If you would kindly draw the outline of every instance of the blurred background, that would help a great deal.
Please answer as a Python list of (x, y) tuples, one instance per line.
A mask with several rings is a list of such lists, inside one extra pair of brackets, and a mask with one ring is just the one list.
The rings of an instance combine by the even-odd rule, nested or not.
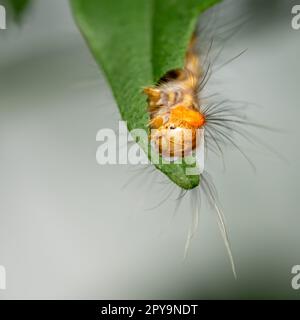
[(236, 150), (228, 149), (225, 154), (226, 170), (222, 169), (221, 160), (215, 157), (206, 162), (207, 170), (212, 174), (227, 221), (238, 278), (234, 279), (223, 241), (220, 235), (214, 213), (205, 204), (201, 209), (199, 229), (191, 244), (187, 258), (183, 260), (184, 245), (191, 220), (191, 204), (190, 193), (184, 197), (176, 216), (173, 216), (179, 190), (161, 174), (143, 167), (125, 165), (101, 166), (96, 163), (96, 132), (102, 128), (117, 128), (120, 117), (109, 87), (91, 55), (72, 18), (68, 1), (56, 0), (36, 0), (28, 9), (18, 25), (9, 20), (7, 30), (0, 33), (0, 265), (5, 266), (7, 274), (7, 290), (0, 292), (0, 299), (235, 299), (300, 298), (300, 290), (294, 290), (291, 285), (291, 267), (300, 263), (299, 160), (299, 118), (300, 32), (291, 28), (291, 8), (297, 2), (283, 0), (261, 1), (255, 0), (231, 1), (220, 8), (233, 21), (244, 15), (251, 16), (239, 32), (226, 43), (224, 57), (232, 57), (247, 47), (246, 53), (219, 71), (210, 85), (229, 98), (255, 103), (249, 107), (249, 113), (255, 121), (281, 130), (273, 132), (251, 128), (254, 134), (288, 159), (284, 162), (261, 146), (245, 145), (244, 150), (256, 165), (257, 171), (253, 171)]

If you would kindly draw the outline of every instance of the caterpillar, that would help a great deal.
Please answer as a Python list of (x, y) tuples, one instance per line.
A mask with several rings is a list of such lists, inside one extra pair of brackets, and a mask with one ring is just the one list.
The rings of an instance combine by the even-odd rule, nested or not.
[[(203, 71), (201, 69), (199, 56), (195, 50), (196, 36), (194, 35), (190, 43), (186, 54), (184, 66), (182, 69), (173, 70), (169, 72), (161, 78), (156, 86), (148, 87), (144, 88), (144, 92), (148, 97), (148, 109), (150, 116), (149, 128), (156, 130), (150, 135), (150, 139), (158, 149), (160, 154), (164, 156), (178, 157), (182, 157), (196, 149), (197, 143), (196, 144), (197, 130), (202, 128), (206, 122), (204, 113), (200, 111), (200, 102), (198, 98), (198, 93), (203, 75)], [(186, 132), (188, 129), (191, 133), (188, 139)]]
[[(247, 50), (244, 50), (221, 65), (215, 67), (215, 63), (218, 59), (224, 47), (223, 47), (212, 57), (214, 37), (209, 41), (205, 55), (199, 52), (197, 45), (202, 40), (196, 30), (189, 43), (182, 68), (168, 71), (155, 85), (146, 87), (142, 90), (147, 96), (150, 132), (149, 137), (151, 144), (155, 146), (161, 156), (175, 159), (179, 157), (183, 158), (187, 155), (195, 153), (197, 164), (200, 169), (201, 178), (199, 187), (190, 191), (193, 201), (192, 223), (189, 230), (185, 247), (185, 256), (192, 238), (197, 228), (201, 193), (203, 193), (216, 214), (218, 223), (230, 261), (233, 273), (236, 278), (236, 271), (230, 244), (225, 225), (225, 219), (220, 207), (216, 189), (210, 174), (204, 170), (204, 154), (207, 149), (218, 155), (223, 161), (223, 146), (230, 145), (238, 150), (255, 171), (255, 166), (248, 156), (234, 139), (235, 133), (249, 142), (255, 142), (261, 145), (275, 155), (282, 157), (277, 152), (254, 136), (247, 128), (252, 127), (263, 129), (274, 130), (265, 126), (248, 121), (244, 108), (251, 104), (240, 101), (236, 101), (220, 98), (216, 101), (208, 101), (207, 97), (202, 96), (203, 90), (213, 73), (242, 55)], [(220, 35), (220, 41), (227, 41), (240, 27), (245, 22), (241, 20), (233, 29), (225, 30), (225, 39)], [(181, 190), (179, 198), (185, 195), (186, 191)]]
[[(195, 233), (198, 223), (200, 193), (199, 189), (204, 193), (209, 203), (217, 214), (217, 220), (228, 254), (234, 276), (236, 277), (234, 261), (225, 225), (225, 218), (219, 206), (216, 189), (210, 175), (204, 169), (204, 153), (207, 148), (223, 156), (222, 145), (230, 144), (237, 148), (253, 167), (252, 162), (232, 138), (232, 133), (244, 134), (240, 126), (248, 123), (245, 119), (245, 115), (239, 113), (233, 102), (226, 99), (208, 104), (201, 96), (202, 90), (210, 78), (212, 71), (212, 63), (206, 61), (197, 50), (198, 37), (195, 31), (186, 51), (183, 68), (169, 71), (153, 86), (145, 87), (143, 91), (147, 96), (149, 119), (149, 127), (151, 131), (149, 138), (151, 142), (156, 148), (161, 156), (175, 159), (179, 157), (183, 158), (191, 153), (195, 153), (197, 164), (200, 169), (201, 178), (200, 187), (192, 191), (194, 207), (191, 228), (190, 226), (185, 247), (185, 257), (189, 247), (191, 239)], [(240, 56), (243, 51), (227, 62), (229, 62)], [(207, 51), (211, 51), (212, 40)], [(200, 133), (202, 140), (198, 139)]]

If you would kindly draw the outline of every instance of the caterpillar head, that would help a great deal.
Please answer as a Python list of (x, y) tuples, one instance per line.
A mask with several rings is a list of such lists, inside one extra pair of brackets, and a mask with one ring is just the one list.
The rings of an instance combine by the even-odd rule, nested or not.
[(196, 109), (179, 105), (171, 109), (166, 121), (163, 116), (159, 115), (153, 118), (150, 123), (151, 130), (150, 139), (151, 141), (162, 156), (169, 157), (183, 157), (189, 154), (196, 148), (197, 138), (197, 129), (200, 129), (205, 123), (205, 117)]

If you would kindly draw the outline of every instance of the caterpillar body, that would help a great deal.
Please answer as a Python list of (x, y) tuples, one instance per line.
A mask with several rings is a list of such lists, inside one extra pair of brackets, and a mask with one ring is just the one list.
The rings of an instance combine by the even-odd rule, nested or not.
[[(248, 161), (248, 158), (231, 137), (232, 133), (240, 133), (239, 126), (244, 124), (244, 115), (240, 115), (235, 106), (229, 105), (226, 99), (216, 103), (206, 104), (200, 95), (201, 91), (206, 84), (212, 72), (210, 62), (202, 61), (202, 57), (196, 49), (196, 34), (194, 34), (189, 44), (186, 54), (183, 68), (170, 71), (160, 79), (156, 85), (143, 88), (144, 92), (148, 97), (149, 126), (151, 130), (150, 139), (155, 146), (161, 156), (170, 158), (184, 157), (194, 152), (201, 177), (201, 184), (199, 190), (205, 193), (208, 201), (217, 214), (218, 224), (228, 253), (234, 276), (236, 276), (235, 267), (227, 233), (223, 214), (219, 207), (215, 188), (210, 176), (204, 169), (204, 153), (207, 140), (211, 150), (216, 149), (222, 155), (222, 144), (230, 144), (237, 148)], [(198, 216), (200, 192), (196, 189), (192, 191), (196, 201), (192, 224), (189, 230), (185, 250), (186, 254), (198, 224)]]
[(160, 79), (158, 83), (154, 86), (144, 88), (144, 92), (148, 97), (148, 109), (150, 116), (149, 126), (152, 130), (150, 136), (151, 141), (156, 147), (162, 156), (175, 157), (183, 157), (196, 149), (197, 145), (197, 131), (205, 126), (205, 115), (200, 110), (198, 94), (199, 89), (203, 75), (200, 64), (200, 59), (195, 48), (196, 37), (194, 35), (189, 45), (185, 58), (184, 68), (180, 69), (172, 70)]

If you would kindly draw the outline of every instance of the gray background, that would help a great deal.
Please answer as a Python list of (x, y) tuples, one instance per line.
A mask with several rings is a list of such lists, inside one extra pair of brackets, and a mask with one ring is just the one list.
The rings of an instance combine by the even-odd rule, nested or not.
[[(177, 216), (173, 218), (177, 190), (161, 173), (152, 173), (144, 168), (124, 165), (101, 166), (96, 163), (96, 132), (102, 128), (116, 128), (120, 117), (108, 85), (95, 63), (73, 21), (67, 1), (57, 0), (37, 0), (27, 13), (20, 27), (9, 22), (8, 30), (0, 32), (0, 262), (7, 269), (7, 291), (0, 291), (0, 299), (31, 298), (83, 299), (126, 298), (300, 298), (300, 292), (291, 288), (291, 267), (300, 262), (299, 170), (299, 118), (300, 32), (291, 28), (291, 8), (294, 1), (244, 1), (240, 7), (228, 6), (229, 15), (236, 17), (246, 12), (252, 17), (226, 47), (226, 55), (230, 57), (247, 47), (247, 52), (240, 58), (219, 71), (213, 84), (228, 97), (256, 103), (263, 107), (250, 106), (250, 114), (256, 121), (283, 130), (276, 133), (254, 129), (254, 133), (289, 160), (284, 161), (265, 151), (263, 147), (243, 146), (256, 165), (258, 171), (254, 173), (238, 152), (229, 148), (225, 154), (226, 170), (221, 169), (220, 160), (213, 156), (206, 164), (215, 181), (226, 217), (239, 279), (234, 280), (213, 212), (204, 206), (201, 211), (199, 230), (192, 243), (187, 259), (183, 262), (183, 252), (187, 231), (191, 219), (189, 194), (184, 198)], [(173, 193), (168, 200), (153, 210), (146, 210), (165, 199), (172, 187)]]

